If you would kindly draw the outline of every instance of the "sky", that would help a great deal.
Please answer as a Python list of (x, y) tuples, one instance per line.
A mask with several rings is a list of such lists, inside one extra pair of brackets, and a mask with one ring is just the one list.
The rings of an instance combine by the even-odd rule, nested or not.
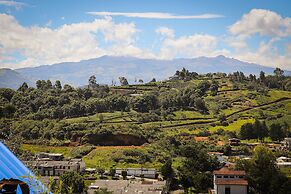
[(278, 67), (291, 71), (291, 0), (285, 0), (18, 0), (0, 0), (0, 68), (19, 68), (53, 64), (63, 62), (72, 62), (100, 57), (104, 55), (123, 56), (132, 56), (142, 58), (169, 59), (178, 58), (193, 58), (202, 56), (213, 57), (219, 55), (223, 55), (245, 61), (272, 67)]

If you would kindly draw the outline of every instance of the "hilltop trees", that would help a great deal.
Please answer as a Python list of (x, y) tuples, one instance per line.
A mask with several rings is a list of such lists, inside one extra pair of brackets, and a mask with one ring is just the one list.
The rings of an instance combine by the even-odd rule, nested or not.
[(183, 80), (190, 80), (196, 77), (197, 75), (198, 77), (198, 73), (194, 72), (189, 72), (191, 71), (187, 70), (183, 67), (181, 71), (177, 70), (175, 74), (175, 77), (176, 75), (178, 79)]
[(128, 85), (128, 82), (126, 78), (124, 77), (119, 77), (119, 79), (121, 86), (125, 86)]
[(88, 87), (91, 88), (96, 88), (97, 86), (96, 77), (97, 76), (94, 75), (90, 76), (90, 77), (88, 81)]
[(54, 87), (55, 89), (60, 90), (62, 89), (62, 86), (60, 81), (58, 80), (56, 80)]

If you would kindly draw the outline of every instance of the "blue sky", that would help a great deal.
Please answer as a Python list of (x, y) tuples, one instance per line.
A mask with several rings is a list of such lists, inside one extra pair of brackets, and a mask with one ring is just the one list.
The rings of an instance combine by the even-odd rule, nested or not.
[(274, 67), (278, 66), (282, 68), (291, 70), (291, 11), (291, 2), (287, 0), (169, 0), (70, 0), (44, 0), (40, 1), (32, 0), (0, 0), (0, 67), (16, 68), (43, 65), (69, 61), (77, 61), (85, 59), (99, 57), (103, 55), (126, 55), (147, 58), (169, 59), (182, 57), (191, 58), (202, 56), (215, 56), (220, 54), (246, 61)]

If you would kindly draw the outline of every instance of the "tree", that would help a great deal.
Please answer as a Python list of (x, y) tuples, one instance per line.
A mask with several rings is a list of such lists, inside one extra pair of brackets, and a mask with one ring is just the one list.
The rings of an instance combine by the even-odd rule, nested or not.
[(156, 79), (154, 78), (149, 82), (156, 82)]
[(119, 77), (119, 79), (121, 86), (129, 85), (128, 84), (128, 82), (126, 78), (124, 77)]
[(123, 178), (123, 180), (126, 180), (127, 175), (127, 171), (126, 170), (122, 170), (121, 174)]
[(253, 128), (255, 132), (258, 139), (262, 141), (264, 140), (264, 138), (268, 136), (268, 127), (267, 127), (265, 122), (260, 122), (260, 121), (256, 119), (253, 125)]
[(37, 90), (38, 89), (42, 89), (43, 88), (42, 83), (42, 81), (41, 80), (37, 80), (36, 83)]
[(52, 87), (53, 89), (52, 84), (50, 80), (47, 80), (45, 85), (45, 89), (52, 89)]
[(15, 91), (9, 88), (0, 88), (0, 96), (1, 96), (10, 102), (15, 93)]
[(253, 127), (252, 123), (247, 123), (241, 126), (239, 134), (241, 139), (256, 139), (256, 135), (254, 130)]
[(181, 145), (179, 148), (179, 154), (185, 158), (182, 162), (180, 167), (178, 168), (179, 178), (180, 181), (186, 191), (192, 186), (196, 191), (204, 192), (212, 186), (212, 180), (213, 176), (211, 172), (219, 167), (219, 163), (215, 157), (209, 156), (204, 148), (200, 144), (192, 143), (188, 143), (185, 145)]
[(277, 123), (273, 123), (272, 125), (271, 123), (270, 130), (270, 138), (274, 141), (280, 141), (284, 139), (285, 136), (286, 138), (287, 132), (283, 126), (281, 124)]
[(110, 168), (109, 172), (110, 176), (113, 176), (111, 177), (115, 176), (116, 172), (116, 169), (112, 168)]
[(6, 117), (12, 117), (13, 115), (16, 111), (16, 109), (14, 105), (12, 104), (6, 104), (3, 109), (2, 112), (3, 110), (3, 115)]
[(56, 80), (55, 83), (54, 87), (56, 88), (54, 89), (61, 90), (62, 88), (62, 86), (60, 80)]
[(266, 77), (265, 76), (265, 72), (261, 71), (260, 73), (260, 77), (259, 78), (261, 83), (265, 83)]
[(69, 193), (70, 190), (72, 190), (72, 193), (83, 193), (84, 189), (85, 189), (85, 185), (83, 177), (77, 173), (72, 171), (73, 172), (67, 172), (60, 176), (60, 181), (62, 181), (62, 188), (61, 193)]
[(141, 79), (140, 79), (137, 81), (141, 84), (143, 84), (145, 82)]
[(232, 151), (232, 147), (228, 144), (223, 147), (223, 151), (224, 155), (229, 156), (231, 155)]
[(274, 71), (275, 76), (280, 77), (282, 77), (284, 73), (284, 70), (281, 70), (281, 69), (277, 67)]
[(25, 81), (18, 89), (18, 91), (24, 92), (27, 91), (28, 87), (28, 85)]
[(93, 75), (91, 76), (90, 77), (88, 82), (89, 88), (96, 88), (97, 84), (96, 80), (96, 76), (95, 75)]
[(254, 149), (254, 153), (252, 159), (248, 160), (241, 160), (237, 162), (236, 167), (238, 169), (247, 171), (246, 172), (250, 188), (253, 189), (255, 193), (262, 194), (282, 194), (289, 193), (291, 189), (291, 181), (287, 177), (283, 175), (277, 167), (276, 163), (276, 159), (271, 150), (263, 146), (258, 146)]
[(163, 166), (162, 166), (160, 170), (162, 175), (164, 178), (165, 179), (171, 178), (173, 175), (174, 171), (172, 167), (172, 161), (171, 159), (167, 159), (167, 160)]

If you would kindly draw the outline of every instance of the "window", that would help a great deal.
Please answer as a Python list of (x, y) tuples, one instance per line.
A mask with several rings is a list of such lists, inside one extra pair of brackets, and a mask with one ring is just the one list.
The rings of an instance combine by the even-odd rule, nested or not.
[(234, 176), (230, 176), (230, 178), (234, 178)]
[(228, 188), (225, 188), (225, 194), (231, 194), (231, 192), (230, 187), (226, 187)]
[(228, 178), (228, 176), (223, 176), (224, 178)]
[(217, 178), (222, 178), (222, 176), (218, 175)]

